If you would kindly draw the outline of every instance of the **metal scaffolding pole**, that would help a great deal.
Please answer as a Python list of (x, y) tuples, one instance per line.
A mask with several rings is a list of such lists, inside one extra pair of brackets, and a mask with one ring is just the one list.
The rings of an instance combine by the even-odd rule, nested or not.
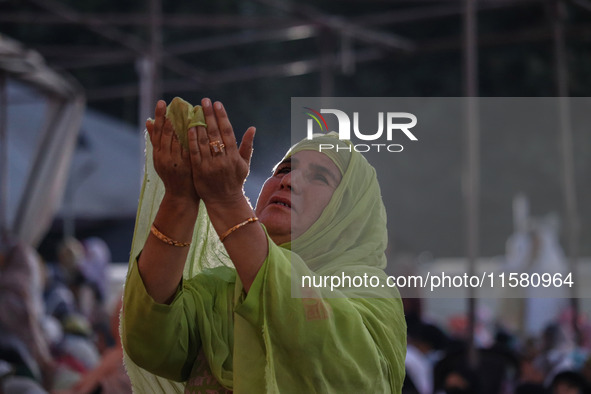
[[(559, 124), (559, 143), (562, 162), (563, 194), (564, 193), (566, 241), (569, 270), (574, 278), (577, 278), (578, 242), (579, 231), (577, 214), (578, 210), (577, 205), (572, 130), (570, 110), (568, 71), (566, 60), (566, 50), (564, 34), (564, 3), (560, 0), (553, 0), (553, 21), (554, 53), (556, 84), (558, 96)], [(580, 329), (577, 322), (579, 310), (576, 280), (571, 288), (570, 303), (573, 311), (572, 324), (576, 337), (577, 343), (581, 343)]]
[[(478, 75), (477, 30), (477, 15), (476, 0), (465, 0), (464, 27), (464, 90), (466, 98), (464, 111), (465, 117), (465, 140), (466, 158), (464, 164), (464, 174), (465, 228), (466, 233), (467, 269), (469, 277), (474, 275), (479, 251), (479, 177), (480, 167), (479, 134), (478, 89)], [(475, 368), (478, 362), (474, 338), (476, 307), (477, 301), (475, 289), (468, 287), (468, 359), (471, 367)]]
[(320, 97), (330, 97), (334, 95), (334, 59), (333, 40), (332, 33), (324, 28), (319, 38), (319, 47), (320, 71), (319, 75), (320, 79)]
[[(148, 118), (152, 117), (156, 102), (161, 95), (161, 75), (162, 53), (162, 7), (161, 0), (150, 0), (149, 14), (151, 22), (149, 26), (150, 45), (149, 52), (143, 57), (137, 60), (136, 67), (139, 77), (138, 127), (140, 131), (144, 130), (144, 123)], [(144, 155), (145, 145), (143, 135), (139, 140), (140, 146), (140, 151), (141, 169), (144, 165)]]
[[(115, 42), (130, 50), (136, 54), (143, 55), (146, 49), (144, 42), (137, 36), (125, 32), (105, 24), (90, 23), (84, 19), (80, 13), (58, 1), (54, 0), (29, 0), (59, 17), (66, 23), (73, 23), (82, 25), (88, 30), (110, 41)], [(204, 81), (205, 77), (203, 72), (173, 56), (169, 56), (166, 63), (166, 67), (172, 71), (184, 76), (188, 79), (200, 84)], [(150, 10), (147, 17), (150, 23), (149, 27), (155, 31), (157, 35), (161, 36), (162, 23), (161, 0), (151, 0), (150, 5)], [(149, 49), (152, 53), (154, 42), (151, 36), (151, 46)], [(160, 56), (162, 58), (162, 48), (159, 48)], [(162, 43), (160, 38), (158, 42)]]
[(0, 71), (0, 246), (5, 241), (8, 236), (8, 213), (7, 209), (8, 205), (8, 155), (7, 120), (7, 111), (6, 82), (6, 76), (4, 72)]
[(150, 57), (153, 64), (152, 75), (152, 86), (151, 99), (154, 106), (156, 100), (161, 96), (161, 86), (162, 72), (161, 73), (162, 60), (162, 0), (150, 0), (150, 16), (151, 20), (150, 29)]
[(161, 76), (162, 42), (161, 11), (161, 0), (150, 0), (150, 8), (149, 12), (152, 20), (149, 31), (150, 41), (149, 52), (139, 59), (136, 64), (139, 77), (139, 117), (138, 121), (140, 129), (144, 129), (144, 123), (146, 119), (152, 116), (156, 101), (160, 97), (161, 93), (160, 87), (161, 83)]

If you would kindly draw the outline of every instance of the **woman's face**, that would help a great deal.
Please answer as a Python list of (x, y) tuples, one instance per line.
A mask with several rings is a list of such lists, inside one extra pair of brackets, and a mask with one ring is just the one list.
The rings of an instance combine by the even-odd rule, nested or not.
[(319, 152), (306, 150), (296, 153), (278, 165), (273, 175), (264, 183), (258, 199), (255, 212), (266, 228), (272, 240), (277, 244), (289, 242), (303, 234), (320, 216), (330, 200), (342, 177), (338, 168), (329, 157)]

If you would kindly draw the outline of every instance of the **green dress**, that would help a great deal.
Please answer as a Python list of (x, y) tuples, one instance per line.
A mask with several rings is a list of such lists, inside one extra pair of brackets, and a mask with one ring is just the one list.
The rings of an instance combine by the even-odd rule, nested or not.
[[(121, 328), (128, 372), (136, 392), (170, 392), (213, 393), (231, 391), (238, 393), (399, 393), (402, 387), (406, 346), (406, 328), (401, 301), (396, 289), (359, 287), (343, 288), (333, 291), (328, 288), (302, 288), (297, 286), (303, 275), (376, 276), (385, 281), (386, 216), (374, 168), (357, 152), (328, 154), (342, 172), (343, 178), (320, 218), (308, 231), (292, 243), (278, 246), (268, 239), (269, 253), (247, 295), (243, 291), (240, 281), (201, 206), (183, 280), (172, 303), (168, 305), (158, 304), (147, 294), (138, 271), (135, 258), (143, 246), (163, 193), (162, 188), (150, 162), (151, 154), (148, 145), (146, 171), (124, 297), (124, 309)], [(294, 145), (287, 155), (306, 149), (314, 149), (326, 136)]]

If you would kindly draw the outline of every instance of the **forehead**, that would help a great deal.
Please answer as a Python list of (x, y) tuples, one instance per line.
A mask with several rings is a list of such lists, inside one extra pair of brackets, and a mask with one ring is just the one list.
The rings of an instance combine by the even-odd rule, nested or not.
[(296, 153), (290, 157), (293, 165), (299, 166), (316, 168), (320, 168), (324, 169), (328, 171), (333, 175), (335, 179), (340, 180), (342, 176), (339, 169), (333, 161), (326, 155), (316, 151), (309, 150), (305, 150)]

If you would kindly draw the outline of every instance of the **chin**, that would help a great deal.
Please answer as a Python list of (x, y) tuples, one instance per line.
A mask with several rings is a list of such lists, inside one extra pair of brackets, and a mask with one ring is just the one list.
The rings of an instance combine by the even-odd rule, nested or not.
[[(259, 219), (265, 227), (270, 238), (276, 243), (281, 244), (279, 243), (289, 242), (291, 239), (291, 220), (276, 220), (279, 218), (269, 217), (272, 215), (262, 215)], [(278, 243), (277, 240), (282, 240), (286, 239), (288, 240)]]

